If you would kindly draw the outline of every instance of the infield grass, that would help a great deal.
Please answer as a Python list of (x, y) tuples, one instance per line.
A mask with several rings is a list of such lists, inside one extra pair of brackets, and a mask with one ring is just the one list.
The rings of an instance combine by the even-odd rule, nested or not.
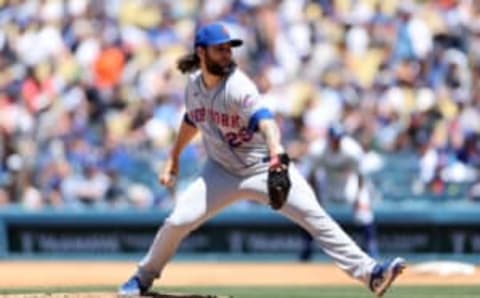
[[(185, 292), (190, 293), (223, 295), (238, 298), (334, 298), (369, 298), (373, 297), (371, 293), (362, 287), (352, 286), (346, 286), (342, 287), (258, 287), (206, 288), (176, 288), (168, 289), (174, 292)], [(392, 287), (384, 297), (389, 298), (480, 298), (480, 286), (476, 287), (448, 287), (444, 286), (418, 287), (412, 287), (399, 286)], [(154, 289), (161, 293), (166, 289)]]
[[(373, 297), (366, 289), (357, 286), (331, 287), (258, 287), (175, 287), (155, 288), (154, 291), (160, 293), (193, 293), (201, 295), (218, 295), (239, 298), (369, 298)], [(383, 297), (387, 298), (476, 298), (480, 297), (480, 285), (478, 286), (398, 286), (392, 287), (388, 293)], [(76, 288), (39, 288), (17, 289), (0, 289), (0, 297), (7, 294), (48, 293), (72, 293), (75, 297), (74, 293), (110, 292), (114, 295), (115, 289), (111, 287), (80, 287)]]

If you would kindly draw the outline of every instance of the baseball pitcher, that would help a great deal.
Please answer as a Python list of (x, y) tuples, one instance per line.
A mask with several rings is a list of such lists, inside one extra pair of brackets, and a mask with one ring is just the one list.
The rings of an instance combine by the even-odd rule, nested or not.
[(219, 23), (212, 23), (199, 28), (195, 35), (194, 52), (180, 59), (178, 63), (179, 70), (189, 74), (185, 95), (186, 112), (177, 137), (163, 171), (160, 175), (160, 182), (166, 186), (172, 186), (178, 173), (178, 162), (181, 151), (197, 134), (201, 132), (208, 159), (199, 176), (177, 200), (173, 210), (159, 230), (146, 256), (141, 260), (135, 273), (119, 290), (119, 295), (138, 295), (146, 293), (155, 279), (160, 277), (165, 266), (175, 253), (180, 242), (191, 232), (226, 207), (241, 199), (248, 198), (270, 206), (308, 231), (340, 268), (369, 287), (376, 295), (381, 297), (405, 266), (404, 259), (396, 258), (388, 262), (378, 263), (363, 252), (327, 214), (318, 203), (312, 189), (289, 159), (281, 143), (279, 130), (270, 111), (263, 105), (255, 84), (236, 66), (232, 56), (232, 47), (242, 46), (242, 40), (231, 38), (225, 27)]

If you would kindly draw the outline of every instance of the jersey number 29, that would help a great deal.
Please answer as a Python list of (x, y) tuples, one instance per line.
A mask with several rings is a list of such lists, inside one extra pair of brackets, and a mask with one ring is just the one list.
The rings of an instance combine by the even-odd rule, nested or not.
[(253, 133), (248, 130), (248, 129), (244, 127), (237, 132), (229, 132), (225, 134), (225, 137), (228, 143), (231, 147), (238, 147), (242, 145), (243, 143), (248, 142), (252, 139), (253, 135)]

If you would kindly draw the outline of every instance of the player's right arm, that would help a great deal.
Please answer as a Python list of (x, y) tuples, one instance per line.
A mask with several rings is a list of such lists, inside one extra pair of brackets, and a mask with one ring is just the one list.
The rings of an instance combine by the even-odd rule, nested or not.
[(178, 169), (179, 157), (181, 153), (188, 143), (198, 134), (199, 130), (195, 125), (189, 118), (186, 113), (184, 119), (182, 122), (177, 136), (172, 149), (168, 158), (165, 163), (163, 170), (159, 177), (159, 180), (161, 184), (168, 187), (172, 187), (174, 185), (176, 176), (178, 175)]

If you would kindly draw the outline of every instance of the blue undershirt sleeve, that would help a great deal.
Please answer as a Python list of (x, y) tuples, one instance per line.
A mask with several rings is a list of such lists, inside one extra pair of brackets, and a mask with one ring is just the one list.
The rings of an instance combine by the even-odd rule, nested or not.
[(261, 119), (272, 119), (274, 118), (272, 113), (269, 109), (265, 108), (262, 108), (257, 111), (250, 117), (248, 126), (248, 130), (252, 132), (256, 132), (258, 129), (258, 125)]

